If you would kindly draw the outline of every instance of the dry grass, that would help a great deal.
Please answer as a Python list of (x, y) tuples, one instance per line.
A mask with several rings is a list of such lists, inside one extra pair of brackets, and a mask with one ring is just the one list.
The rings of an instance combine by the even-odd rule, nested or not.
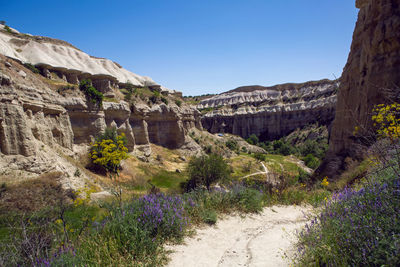
[(341, 174), (339, 178), (333, 183), (329, 184), (329, 189), (333, 191), (341, 190), (347, 186), (351, 185), (358, 181), (359, 181), (364, 178), (368, 174), (368, 170), (371, 168), (370, 161), (369, 159), (365, 159), (365, 160), (361, 162), (353, 161), (349, 162), (348, 158), (346, 161), (348, 163), (347, 166), (347, 170)]
[(1, 187), (0, 192), (0, 213), (11, 212), (9, 211), (24, 212), (28, 212), (37, 211), (44, 208), (56, 205), (59, 201), (68, 197), (73, 198), (74, 196), (73, 192), (64, 190), (59, 182), (59, 179), (63, 173), (57, 172), (49, 172), (42, 175), (35, 179), (8, 186), (6, 184)]

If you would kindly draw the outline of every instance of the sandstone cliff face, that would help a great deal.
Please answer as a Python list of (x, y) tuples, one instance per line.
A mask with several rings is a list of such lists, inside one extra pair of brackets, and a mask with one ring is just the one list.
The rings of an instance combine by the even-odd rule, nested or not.
[(342, 168), (343, 160), (346, 156), (358, 157), (359, 151), (357, 143), (357, 138), (353, 136), (354, 127), (359, 125), (361, 129), (371, 129), (371, 111), (374, 105), (387, 102), (390, 96), (387, 92), (398, 92), (400, 83), (400, 2), (396, 0), (356, 0), (356, 7), (360, 9), (356, 26), (354, 31), (350, 54), (341, 79), (341, 84), (338, 95), (336, 118), (333, 124), (330, 140), (330, 146), (327, 159), (319, 171), (324, 174), (333, 176)]
[[(66, 111), (60, 103), (60, 100), (55, 93), (48, 90), (39, 90), (33, 84), (31, 78), (23, 77), (14, 69), (10, 69), (8, 73), (12, 75), (0, 74), (1, 78), (0, 89), (0, 134), (2, 138), (0, 140), (0, 146), (2, 154), (10, 154), (14, 155), (19, 154), (26, 156), (34, 155), (36, 149), (34, 140), (40, 141), (48, 146), (52, 147), (56, 144), (68, 149), (72, 149), (73, 139), (73, 135), (71, 125)], [(9, 77), (14, 76), (14, 81)]]
[[(59, 150), (66, 154), (73, 154), (73, 144), (80, 144), (86, 145), (107, 127), (115, 127), (119, 133), (124, 132), (128, 140), (128, 148), (130, 152), (137, 148), (150, 153), (150, 142), (170, 148), (181, 148), (191, 140), (187, 136), (188, 131), (194, 127), (201, 129), (200, 114), (197, 110), (184, 105), (180, 107), (173, 103), (169, 105), (161, 104), (150, 107), (144, 104), (136, 104), (130, 105), (124, 101), (116, 102), (103, 102), (102, 109), (95, 109), (88, 105), (80, 90), (76, 89), (73, 95), (62, 95), (51, 89), (45, 82), (45, 78), (33, 73), (17, 62), (0, 55), (0, 169), (14, 168), (37, 174), (51, 170), (60, 170), (65, 172), (65, 177), (69, 177), (74, 167), (57, 154)], [(15, 166), (10, 163), (16, 162)]]
[(329, 80), (321, 80), (323, 81), (310, 82), (302, 84), (286, 84), (269, 87), (253, 86), (241, 87), (231, 91), (201, 101), (197, 108), (202, 109), (214, 109), (205, 114), (202, 119), (202, 123), (203, 127), (212, 133), (223, 132), (239, 135), (246, 138), (253, 133), (265, 140), (279, 138), (298, 128), (317, 122), (328, 126), (334, 118), (335, 111), (337, 83)]
[[(158, 86), (151, 78), (133, 73), (123, 68), (119, 64), (108, 59), (90, 56), (67, 42), (47, 37), (29, 35), (20, 33), (14, 29), (12, 34), (3, 29), (4, 25), (0, 25), (0, 53), (23, 63), (29, 63), (39, 68), (45, 77), (50, 78), (55, 75), (66, 82), (73, 84), (78, 84), (80, 80), (90, 78), (97, 89), (101, 90), (107, 97), (113, 97), (111, 88), (121, 84), (130, 83), (136, 86)], [(162, 91), (167, 91), (171, 93), (180, 93), (160, 86)]]

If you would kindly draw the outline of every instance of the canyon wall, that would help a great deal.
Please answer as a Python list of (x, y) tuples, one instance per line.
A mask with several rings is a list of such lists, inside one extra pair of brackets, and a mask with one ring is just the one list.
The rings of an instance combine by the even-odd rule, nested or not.
[[(356, 7), (360, 9), (352, 40), (351, 49), (341, 80), (336, 111), (336, 118), (333, 123), (328, 154), (325, 161), (316, 174), (334, 176), (344, 168), (344, 161), (345, 157), (358, 158), (362, 157), (362, 141), (358, 136), (367, 135), (372, 131), (371, 112), (375, 104), (398, 101), (400, 82), (400, 0), (356, 0)], [(356, 136), (352, 134), (357, 125), (361, 131)]]
[[(91, 142), (108, 127), (115, 127), (118, 133), (125, 133), (128, 141), (128, 151), (136, 153), (137, 157), (149, 156), (151, 152), (151, 143), (173, 149), (181, 149), (188, 153), (195, 153), (201, 149), (188, 135), (189, 130), (195, 127), (202, 130), (200, 112), (184, 103), (178, 106), (176, 99), (177, 92), (168, 90), (141, 76), (134, 80), (135, 75), (129, 76), (129, 80), (117, 80), (118, 75), (112, 76), (99, 73), (88, 73), (83, 71), (71, 70), (57, 66), (42, 68), (44, 64), (36, 64), (37, 68), (42, 69), (41, 73), (36, 73), (32, 65), (23, 65), (22, 59), (0, 52), (0, 175), (12, 177), (33, 177), (49, 171), (58, 171), (63, 173), (61, 182), (65, 188), (82, 188), (85, 184), (86, 174), (80, 170), (80, 177), (71, 176), (78, 170), (72, 159), (78, 160)], [(170, 100), (168, 105), (159, 101), (155, 103), (143, 101), (139, 97), (130, 103), (120, 100), (123, 96), (118, 86), (127, 82), (151, 93), (155, 91), (161, 92), (162, 96)], [(84, 78), (93, 79), (93, 85), (108, 96), (113, 98), (104, 100), (100, 108), (90, 103), (75, 84)], [(72, 49), (79, 51), (66, 43), (52, 39), (49, 44), (46, 39), (45, 45), (49, 45), (51, 49), (60, 52), (60, 46)], [(53, 53), (47, 55), (42, 53), (39, 54), (38, 62), (45, 62)], [(32, 52), (37, 48), (41, 51), (43, 43), (29, 39), (34, 44)], [(10, 35), (0, 32), (0, 51), (6, 47), (1, 38)], [(88, 66), (92, 68), (98, 59), (86, 58)], [(73, 72), (74, 79), (64, 78)], [(100, 60), (108, 66), (110, 60)], [(35, 64), (35, 60), (27, 63)], [(122, 74), (127, 73), (126, 69)]]
[(256, 86), (249, 86), (241, 87), (219, 95), (203, 100), (198, 104), (197, 108), (204, 111), (208, 111), (202, 118), (202, 123), (203, 127), (212, 133), (231, 133), (246, 138), (253, 134), (255, 134), (263, 140), (277, 139), (288, 134), (294, 130), (313, 123), (318, 123), (322, 125), (330, 125), (334, 118), (336, 101), (337, 82), (328, 80), (322, 80), (296, 84), (285, 84), (268, 87)]
[(16, 62), (11, 62), (2, 56), (0, 72), (0, 137), (0, 152), (7, 155), (11, 154), (32, 155), (34, 150), (33, 140), (38, 140), (52, 147), (54, 143), (71, 150), (73, 144), (87, 144), (92, 141), (95, 136), (104, 131), (106, 127), (115, 127), (118, 132), (124, 132), (128, 138), (129, 150), (133, 151), (137, 140), (140, 145), (156, 144), (170, 148), (180, 148), (185, 142), (185, 137), (189, 129), (194, 127), (201, 128), (200, 113), (196, 110), (184, 105), (180, 107), (173, 103), (169, 104), (156, 104), (151, 107), (143, 104), (131, 105), (124, 101), (117, 102), (103, 102), (102, 108), (93, 110), (83, 97), (63, 96), (53, 91), (35, 75)]
[(0, 25), (0, 54), (16, 60), (22, 63), (28, 63), (34, 65), (41, 71), (42, 75), (50, 79), (55, 75), (60, 79), (71, 84), (79, 84), (80, 80), (90, 78), (93, 82), (94, 86), (108, 97), (114, 97), (112, 89), (128, 83), (138, 87), (151, 86), (158, 87), (161, 91), (165, 91), (174, 94), (182, 94), (174, 90), (171, 90), (159, 85), (150, 78), (133, 73), (125, 69), (119, 64), (108, 59), (91, 56), (87, 54), (65, 41), (46, 37), (20, 33), (13, 28), (10, 33), (4, 29), (5, 25)]

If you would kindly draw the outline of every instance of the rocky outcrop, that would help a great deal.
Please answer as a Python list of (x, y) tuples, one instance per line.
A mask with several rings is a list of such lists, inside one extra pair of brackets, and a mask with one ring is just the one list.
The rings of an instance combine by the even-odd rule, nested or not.
[(178, 148), (185, 144), (185, 137), (190, 129), (195, 127), (202, 130), (200, 119), (200, 113), (195, 109), (187, 107), (179, 107), (175, 105), (169, 105), (161, 104), (150, 107), (143, 105), (136, 105), (132, 107), (132, 113), (129, 119), (137, 144), (141, 145), (151, 143), (157, 144), (169, 148)]
[(72, 149), (73, 139), (73, 134), (69, 118), (67, 112), (60, 104), (57, 95), (51, 91), (39, 90), (25, 83), (16, 83), (7, 75), (1, 73), (2, 79), (0, 90), (0, 134), (2, 138), (0, 140), (0, 152), (7, 155), (15, 155), (20, 154), (26, 156), (31, 156), (35, 154), (36, 146), (35, 140), (39, 141), (51, 147), (56, 144), (68, 149)]
[[(353, 37), (350, 54), (342, 76), (336, 111), (336, 118), (333, 124), (330, 140), (330, 145), (327, 159), (317, 173), (323, 175), (333, 176), (345, 167), (343, 163), (346, 157), (361, 157), (360, 140), (353, 133), (356, 126), (367, 131), (371, 128), (371, 111), (375, 104), (390, 102), (394, 92), (397, 96), (400, 82), (400, 2), (396, 0), (356, 0), (356, 7), (360, 9)], [(361, 131), (360, 135), (367, 134)]]
[(329, 125), (334, 119), (336, 99), (337, 82), (328, 80), (323, 80), (297, 84), (286, 84), (269, 87), (255, 86), (240, 87), (234, 90), (201, 101), (197, 108), (209, 111), (202, 118), (202, 123), (203, 127), (212, 133), (230, 133), (247, 138), (250, 134), (255, 134), (264, 140), (276, 139), (288, 134), (294, 130), (315, 122), (325, 125)]
[[(98, 89), (102, 91), (106, 96), (113, 97), (111, 87), (115, 87), (119, 84), (130, 83), (135, 86), (140, 87), (157, 85), (151, 78), (135, 74), (121, 67), (119, 64), (108, 59), (90, 56), (67, 42), (47, 37), (29, 35), (20, 33), (13, 29), (12, 33), (7, 32), (2, 24), (0, 27), (0, 53), (23, 63), (30, 63), (40, 69), (43, 76), (52, 78), (52, 72), (62, 80), (74, 84), (78, 84), (80, 80), (90, 78)], [(179, 92), (160, 86), (162, 91), (166, 91), (172, 94), (176, 94)]]
[(0, 74), (0, 133), (2, 137), (0, 141), (1, 153), (6, 154), (19, 154), (27, 156), (34, 154), (34, 139), (50, 146), (56, 144), (71, 150), (73, 144), (86, 144), (94, 140), (95, 136), (104, 131), (106, 127), (115, 127), (119, 133), (124, 132), (128, 140), (128, 147), (131, 152), (136, 145), (148, 145), (152, 143), (171, 148), (179, 148), (184, 144), (187, 131), (194, 127), (201, 129), (200, 114), (197, 110), (186, 106), (179, 107), (174, 104), (167, 105), (163, 103), (150, 107), (144, 104), (137, 104), (129, 106), (128, 102), (103, 102), (101, 110), (87, 105), (86, 100), (80, 97), (65, 97), (51, 90), (27, 69), (24, 77), (19, 74), (24, 69), (15, 61), (12, 67), (5, 67)]
[(194, 127), (201, 129), (200, 115), (199, 111), (185, 105), (179, 107), (174, 103), (167, 105), (163, 103), (150, 107), (142, 103), (130, 105), (126, 102), (103, 102), (101, 109), (87, 103), (83, 95), (77, 91), (70, 94), (61, 94), (49, 88), (40, 75), (36, 75), (17, 62), (0, 55), (0, 168), (8, 166), (13, 169), (39, 174), (43, 172), (56, 170), (64, 172), (66, 177), (65, 184), (67, 184), (75, 170), (73, 164), (64, 159), (63, 155), (74, 154), (74, 144), (88, 145), (98, 135), (108, 127), (115, 127), (119, 133), (125, 133), (128, 143), (128, 150), (133, 151), (137, 148), (148, 156), (150, 152), (150, 142), (166, 147), (176, 149), (189, 145), (187, 134), (190, 129)]

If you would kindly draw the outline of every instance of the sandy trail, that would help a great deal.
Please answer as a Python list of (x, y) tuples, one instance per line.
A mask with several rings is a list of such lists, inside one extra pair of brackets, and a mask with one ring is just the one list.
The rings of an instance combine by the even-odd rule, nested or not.
[(249, 215), (244, 218), (237, 216), (230, 216), (218, 221), (216, 226), (205, 227), (197, 231), (196, 236), (185, 239), (184, 244), (166, 247), (173, 251), (170, 256), (171, 260), (168, 265), (173, 267), (186, 266), (194, 267), (201, 266), (213, 267), (214, 266), (288, 266), (291, 262), (284, 256), (286, 252), (289, 256), (293, 251), (293, 242), (295, 238), (294, 234), (296, 229), (300, 229), (306, 222), (305, 214), (310, 213), (310, 208), (298, 206), (272, 206), (274, 207), (265, 208), (262, 213), (255, 215)]

